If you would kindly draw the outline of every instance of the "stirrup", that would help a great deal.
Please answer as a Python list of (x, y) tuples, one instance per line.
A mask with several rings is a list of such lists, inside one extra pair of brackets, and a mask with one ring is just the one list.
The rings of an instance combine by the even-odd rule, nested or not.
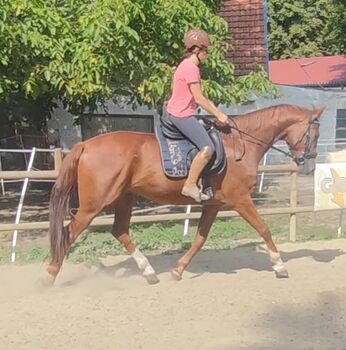
[(210, 199), (212, 198), (208, 195), (200, 191), (197, 185), (193, 184), (189, 185), (184, 185), (182, 189), (181, 194), (183, 194), (185, 196), (193, 198), (196, 202), (200, 203), (201, 201), (205, 201)]

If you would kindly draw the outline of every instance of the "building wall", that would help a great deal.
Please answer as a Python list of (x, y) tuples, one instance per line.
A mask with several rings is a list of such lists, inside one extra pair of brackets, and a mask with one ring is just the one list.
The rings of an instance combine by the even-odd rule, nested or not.
[(153, 116), (155, 111), (149, 109), (145, 106), (139, 106), (136, 108), (132, 108), (127, 104), (121, 101), (117, 104), (110, 100), (105, 107), (100, 107), (90, 115), (84, 115), (81, 123), (76, 125), (74, 116), (63, 108), (62, 104), (58, 102), (58, 107), (54, 109), (50, 120), (47, 121), (47, 126), (48, 132), (51, 136), (51, 141), (55, 143), (55, 138), (59, 139), (60, 147), (65, 150), (69, 150), (79, 141), (85, 140), (98, 134), (118, 130), (132, 130), (146, 132), (153, 132)]
[(62, 103), (57, 102), (57, 108), (53, 109), (51, 114), (51, 118), (47, 122), (47, 128), (48, 138), (51, 144), (58, 144), (62, 149), (67, 150), (71, 149), (77, 142), (81, 141), (82, 137), (81, 130), (80, 126), (75, 124), (75, 119), (73, 115), (63, 108)]

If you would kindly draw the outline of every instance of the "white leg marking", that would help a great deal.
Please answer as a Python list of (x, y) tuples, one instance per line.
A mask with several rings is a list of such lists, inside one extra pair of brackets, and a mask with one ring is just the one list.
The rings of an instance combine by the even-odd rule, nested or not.
[(156, 274), (155, 271), (145, 256), (140, 252), (138, 248), (136, 248), (134, 252), (131, 255), (136, 262), (138, 267), (142, 272), (143, 276), (151, 275), (152, 274)]
[(280, 253), (276, 252), (269, 251), (270, 257), (271, 262), (274, 264), (272, 268), (273, 268), (274, 271), (279, 272), (286, 271), (285, 265), (284, 264), (280, 256)]

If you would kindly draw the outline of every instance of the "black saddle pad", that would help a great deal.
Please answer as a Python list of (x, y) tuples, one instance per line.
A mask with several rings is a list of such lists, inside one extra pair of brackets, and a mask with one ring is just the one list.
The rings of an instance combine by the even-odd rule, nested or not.
[[(176, 178), (182, 178), (187, 177), (193, 158), (198, 152), (197, 147), (184, 137), (175, 127), (165, 114), (163, 117), (156, 119), (154, 124), (155, 134), (159, 144), (161, 156), (162, 167), (166, 176)], [(223, 171), (226, 165), (225, 152), (219, 131), (209, 125), (206, 124), (205, 127), (215, 146), (215, 152), (213, 157), (204, 170), (202, 174), (202, 177), (220, 173)]]

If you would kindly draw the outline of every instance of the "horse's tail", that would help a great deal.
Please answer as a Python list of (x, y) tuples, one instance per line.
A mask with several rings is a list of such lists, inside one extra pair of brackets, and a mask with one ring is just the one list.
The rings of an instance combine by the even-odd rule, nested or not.
[(50, 197), (49, 212), (49, 220), (50, 224), (49, 228), (50, 244), (52, 263), (61, 263), (63, 259), (69, 243), (69, 233), (64, 229), (63, 222), (70, 208), (70, 197), (71, 193), (77, 184), (77, 169), (79, 160), (84, 148), (84, 143), (78, 143), (65, 158), (63, 162), (56, 182), (52, 189)]

